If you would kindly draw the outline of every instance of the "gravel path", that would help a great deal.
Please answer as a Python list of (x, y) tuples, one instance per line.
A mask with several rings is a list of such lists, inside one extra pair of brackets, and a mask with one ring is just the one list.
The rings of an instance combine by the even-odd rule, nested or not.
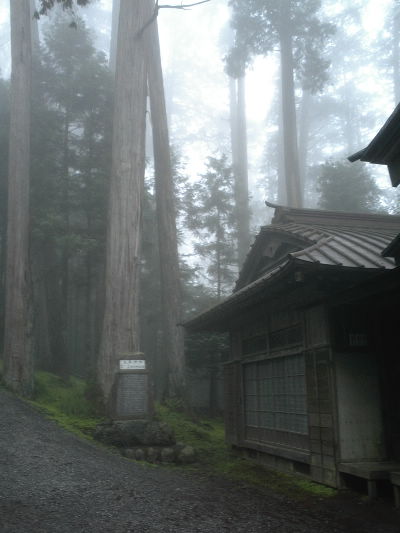
[(96, 532), (125, 533), (166, 532), (327, 533), (400, 533), (400, 528), (392, 523), (372, 523), (368, 516), (346, 512), (345, 518), (334, 508), (328, 508), (322, 503), (301, 504), (290, 502), (286, 498), (272, 494), (268, 497), (252, 489), (237, 486), (230, 482), (189, 477), (163, 468), (139, 465), (83, 441), (63, 430), (26, 404), (0, 388), (0, 532), (56, 533)]

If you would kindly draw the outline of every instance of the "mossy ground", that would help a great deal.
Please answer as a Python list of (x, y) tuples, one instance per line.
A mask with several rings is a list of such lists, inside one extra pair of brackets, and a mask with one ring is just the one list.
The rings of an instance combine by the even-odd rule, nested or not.
[(82, 437), (91, 439), (94, 430), (97, 424), (104, 419), (98, 416), (94, 407), (88, 397), (88, 387), (85, 381), (74, 377), (65, 379), (50, 373), (41, 371), (35, 373), (35, 389), (34, 398), (29, 402), (44, 411), (48, 416), (56, 421), (60, 425), (66, 429)]
[[(172, 403), (168, 405), (157, 405), (156, 417), (169, 424), (175, 432), (177, 441), (193, 446), (197, 453), (197, 461), (195, 465), (185, 467), (185, 469), (211, 476), (221, 476), (242, 483), (277, 492), (296, 499), (303, 499), (312, 495), (325, 498), (336, 494), (335, 490), (309, 481), (299, 476), (273, 472), (248, 459), (236, 456), (225, 442), (223, 420), (204, 418), (188, 415), (176, 405)], [(99, 416), (91, 398), (90, 389), (85, 381), (72, 377), (65, 379), (47, 372), (40, 371), (35, 373), (35, 394), (30, 403), (43, 411), (65, 429), (90, 440), (96, 425), (104, 420)]]
[(333, 496), (338, 492), (328, 487), (315, 483), (296, 475), (274, 472), (247, 458), (240, 457), (233, 453), (230, 448), (225, 442), (224, 433), (224, 425), (222, 420), (191, 417), (168, 406), (157, 406), (157, 414), (160, 419), (166, 422), (174, 429), (177, 441), (181, 441), (194, 447), (198, 454), (198, 462), (194, 469), (213, 475), (220, 475), (236, 481), (275, 491), (297, 499), (304, 499), (311, 495), (324, 498)]

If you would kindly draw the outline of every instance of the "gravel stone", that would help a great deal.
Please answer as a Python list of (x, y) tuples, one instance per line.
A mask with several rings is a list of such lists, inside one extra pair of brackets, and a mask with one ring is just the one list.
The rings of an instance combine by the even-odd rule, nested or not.
[(173, 463), (175, 460), (175, 452), (173, 448), (167, 447), (165, 447), (161, 449), (160, 459), (162, 463)]
[(184, 464), (189, 464), (194, 463), (196, 459), (196, 455), (195, 451), (193, 447), (188, 445), (189, 446), (184, 446), (183, 448), (178, 451), (177, 460), (179, 463)]
[(262, 493), (243, 484), (208, 478), (203, 479), (167, 469), (135, 463), (76, 437), (59, 427), (28, 404), (0, 387), (0, 533), (181, 533), (400, 533), (400, 515), (390, 507), (342, 497), (329, 503), (311, 497), (303, 502), (295, 502), (267, 490)]

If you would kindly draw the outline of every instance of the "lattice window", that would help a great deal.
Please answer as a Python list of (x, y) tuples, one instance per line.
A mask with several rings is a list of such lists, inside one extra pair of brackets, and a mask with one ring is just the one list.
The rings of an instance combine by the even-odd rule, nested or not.
[(306, 399), (305, 368), (304, 354), (298, 354), (289, 356), (271, 359), (255, 363), (249, 363), (244, 366), (244, 380), (245, 414), (246, 425), (264, 428), (307, 434), (308, 430)]
[(242, 341), (242, 351), (243, 355), (248, 355), (254, 353), (266, 351), (267, 347), (267, 338), (266, 334), (261, 334), (251, 337), (247, 338)]
[(270, 349), (272, 350), (282, 348), (293, 345), (301, 344), (303, 339), (303, 335), (302, 326), (299, 324), (279, 330), (270, 333), (269, 339)]

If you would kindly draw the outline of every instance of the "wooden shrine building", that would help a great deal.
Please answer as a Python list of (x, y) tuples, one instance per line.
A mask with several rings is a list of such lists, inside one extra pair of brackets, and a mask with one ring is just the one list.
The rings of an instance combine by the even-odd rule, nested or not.
[(368, 480), (370, 495), (374, 495), (376, 479), (388, 479), (391, 471), (400, 469), (400, 361), (398, 345), (398, 306), (400, 290), (399, 278), (394, 259), (381, 255), (400, 231), (400, 216), (356, 214), (284, 207), (267, 204), (276, 210), (271, 224), (262, 228), (250, 250), (239, 276), (234, 293), (224, 301), (186, 323), (185, 327), (191, 331), (229, 331), (231, 341), (230, 357), (224, 368), (226, 440), (236, 449), (276, 469), (299, 472), (318, 482), (338, 488), (349, 475)]

